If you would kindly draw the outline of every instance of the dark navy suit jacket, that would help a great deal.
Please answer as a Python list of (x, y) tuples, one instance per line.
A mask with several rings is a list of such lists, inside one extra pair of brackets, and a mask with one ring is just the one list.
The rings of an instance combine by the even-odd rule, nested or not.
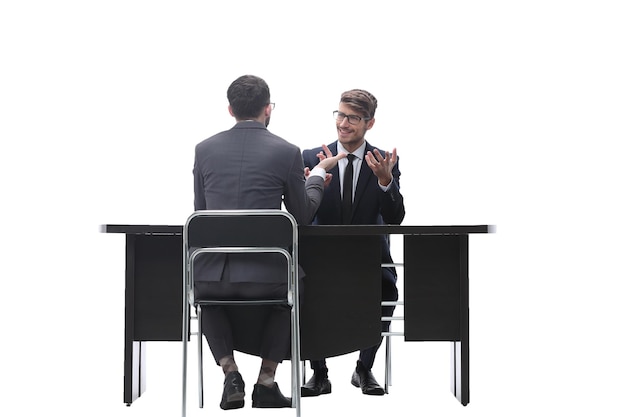
[[(398, 162), (392, 170), (393, 180), (389, 189), (384, 193), (378, 184), (378, 180), (369, 166), (363, 160), (356, 186), (353, 204), (353, 211), (351, 224), (399, 224), (403, 221), (405, 214), (403, 198), (400, 192), (400, 172)], [(342, 224), (341, 213), (341, 196), (338, 165), (329, 171), (333, 176), (331, 183), (325, 188), (323, 198), (312, 224), (329, 225)], [(323, 149), (317, 148), (303, 151), (303, 158), (305, 167), (313, 168), (319, 161), (316, 155)], [(388, 238), (384, 237), (382, 241), (382, 263), (392, 263)], [(392, 281), (395, 285), (397, 275), (394, 268), (383, 268), (383, 279)], [(371, 145), (366, 142), (365, 154), (370, 151), (377, 149), (384, 155), (384, 151)], [(334, 156), (337, 152), (337, 141), (328, 146)]]

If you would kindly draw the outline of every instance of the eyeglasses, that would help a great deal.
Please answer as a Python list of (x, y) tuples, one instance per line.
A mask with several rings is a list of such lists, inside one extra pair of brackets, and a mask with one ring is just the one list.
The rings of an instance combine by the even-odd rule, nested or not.
[(343, 113), (336, 110), (336, 111), (333, 112), (334, 119), (341, 124), (346, 117), (348, 119), (348, 123), (352, 125), (356, 125), (360, 123), (361, 120), (370, 120), (370, 118), (367, 118), (361, 117), (357, 115), (347, 115)]
[(274, 110), (275, 108), (275, 103), (269, 102), (271, 103), (266, 103), (271, 106), (271, 109)]

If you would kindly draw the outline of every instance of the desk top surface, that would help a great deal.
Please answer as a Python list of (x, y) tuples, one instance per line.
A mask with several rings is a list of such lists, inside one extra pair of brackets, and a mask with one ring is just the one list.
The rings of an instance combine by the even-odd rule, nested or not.
[[(491, 225), (436, 225), (424, 226), (402, 225), (307, 225), (298, 227), (299, 235), (304, 236), (360, 235), (384, 235), (389, 234), (412, 235), (458, 235), (480, 233), (495, 233), (495, 226)], [(100, 232), (105, 233), (116, 233), (150, 235), (182, 235), (183, 229), (183, 225), (136, 225), (104, 224), (100, 226)]]

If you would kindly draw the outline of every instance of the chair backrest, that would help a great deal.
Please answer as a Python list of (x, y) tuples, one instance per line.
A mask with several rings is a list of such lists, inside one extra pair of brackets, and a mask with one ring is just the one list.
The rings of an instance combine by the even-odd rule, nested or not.
[[(288, 286), (286, 297), (287, 302), (291, 304), (296, 293), (298, 294), (297, 282), (298, 248), (298, 234), (297, 223), (294, 217), (288, 212), (276, 209), (259, 209), (255, 210), (203, 210), (192, 213), (185, 224), (183, 230), (183, 247), (184, 255), (183, 272), (186, 289), (187, 299), (194, 303), (194, 292), (193, 267), (195, 258), (204, 253), (208, 253), (255, 254), (272, 254), (277, 255), (286, 260), (286, 275)], [(279, 267), (280, 263), (274, 263), (273, 268)]]
[(205, 210), (194, 212), (188, 219), (185, 226), (184, 236), (187, 248), (194, 247), (255, 247), (253, 246), (292, 248), (297, 242), (297, 224), (295, 219), (290, 213), (280, 210)]

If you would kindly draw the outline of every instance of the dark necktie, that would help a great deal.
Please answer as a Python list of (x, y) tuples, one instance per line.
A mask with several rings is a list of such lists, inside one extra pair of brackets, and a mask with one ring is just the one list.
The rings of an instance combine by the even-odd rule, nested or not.
[(352, 195), (354, 170), (353, 165), (353, 161), (356, 156), (352, 154), (348, 154), (347, 156), (348, 162), (344, 174), (343, 186), (342, 203), (342, 220), (343, 224), (350, 224), (352, 215)]

